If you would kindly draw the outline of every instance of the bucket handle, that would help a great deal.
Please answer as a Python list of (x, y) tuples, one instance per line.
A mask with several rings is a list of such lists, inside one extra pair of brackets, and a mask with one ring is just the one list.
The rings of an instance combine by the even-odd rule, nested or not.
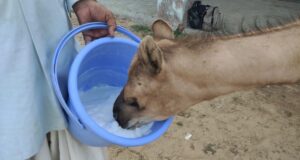
[[(57, 77), (57, 64), (58, 58), (61, 53), (62, 50), (68, 41), (75, 36), (80, 33), (87, 30), (94, 29), (108, 29), (108, 25), (106, 23), (102, 22), (90, 22), (92, 23), (87, 23), (79, 26), (79, 27), (73, 29), (64, 36), (59, 43), (55, 51), (52, 63), (51, 72), (52, 83), (54, 87), (53, 87), (57, 97), (62, 107), (66, 113), (78, 126), (79, 127), (83, 129), (85, 128), (84, 126), (78, 117), (74, 115), (74, 114), (69, 108), (63, 97), (59, 87), (59, 85)], [(121, 33), (125, 35), (134, 41), (138, 43), (140, 43), (140, 38), (138, 37), (134, 34), (123, 27), (118, 25), (116, 28), (116, 31)]]

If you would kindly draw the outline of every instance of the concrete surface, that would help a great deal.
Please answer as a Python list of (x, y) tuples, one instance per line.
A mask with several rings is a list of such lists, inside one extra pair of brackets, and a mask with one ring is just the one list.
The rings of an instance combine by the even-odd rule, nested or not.
[[(208, 4), (212, 6), (218, 6), (223, 14), (223, 21), (224, 31), (230, 34), (262, 28), (266, 26), (275, 26), (280, 25), (289, 21), (292, 21), (300, 17), (300, 0), (202, 0), (203, 4)], [(150, 25), (153, 20), (157, 17), (157, 1), (155, 0), (100, 0), (101, 4), (102, 3), (112, 10), (117, 16), (129, 19), (137, 24)]]
[(138, 24), (150, 25), (153, 19), (155, 19), (156, 15), (156, 0), (100, 0), (99, 2), (105, 5), (105, 6), (113, 11), (115, 15), (116, 15), (123, 18), (127, 18), (133, 21)]

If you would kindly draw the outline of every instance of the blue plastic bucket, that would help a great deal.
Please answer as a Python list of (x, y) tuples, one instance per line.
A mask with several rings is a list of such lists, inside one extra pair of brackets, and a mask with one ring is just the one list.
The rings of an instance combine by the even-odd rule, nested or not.
[[(59, 78), (58, 74), (60, 69), (58, 66), (59, 56), (67, 42), (80, 32), (91, 29), (107, 29), (107, 25), (105, 23), (95, 22), (82, 25), (74, 29), (65, 35), (57, 46), (52, 64), (52, 81), (56, 95), (65, 113), (68, 123), (68, 130), (77, 140), (86, 145), (102, 147), (112, 145), (114, 144), (126, 147), (145, 145), (146, 144), (156, 140), (166, 132), (172, 122), (173, 118), (171, 117), (164, 121), (159, 121), (155, 122), (149, 134), (138, 138), (124, 138), (113, 134), (100, 127), (87, 113), (79, 97), (79, 88), (89, 88), (99, 83), (105, 83), (110, 85), (123, 87), (126, 83), (128, 69), (132, 59), (137, 50), (140, 40), (139, 38), (129, 31), (119, 25), (116, 30), (131, 39), (117, 37), (111, 38), (112, 37), (101, 38), (94, 41), (85, 46), (74, 59), (71, 65), (71, 68), (68, 69), (69, 73), (65, 73), (68, 81), (63, 80), (66, 78)], [(103, 72), (96, 74), (91, 78), (83, 81), (78, 80), (80, 76), (90, 70), (104, 69), (112, 70), (121, 74), (113, 75)], [(63, 93), (66, 89), (67, 86), (69, 96), (65, 96)]]

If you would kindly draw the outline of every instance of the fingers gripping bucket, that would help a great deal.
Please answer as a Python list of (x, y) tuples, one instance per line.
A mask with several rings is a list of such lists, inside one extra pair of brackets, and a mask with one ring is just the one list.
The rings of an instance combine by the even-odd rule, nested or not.
[[(125, 138), (117, 136), (109, 132), (97, 125), (95, 121), (88, 115), (79, 97), (78, 89), (79, 84), (90, 88), (96, 81), (104, 81), (104, 82), (123, 87), (127, 80), (127, 72), (132, 58), (137, 50), (140, 39), (131, 32), (120, 26), (116, 27), (118, 31), (131, 39), (119, 38), (115, 37), (115, 38), (108, 37), (99, 39), (92, 42), (87, 45), (81, 50), (72, 63), (71, 68), (66, 69), (70, 72), (64, 73), (68, 80), (62, 80), (59, 76), (60, 69), (58, 64), (59, 58), (66, 43), (79, 33), (91, 29), (108, 29), (107, 25), (105, 23), (95, 22), (82, 25), (74, 29), (65, 35), (57, 46), (53, 60), (51, 73), (54, 90), (63, 110), (65, 111), (66, 118), (68, 122), (68, 130), (77, 140), (84, 144), (92, 146), (102, 147), (114, 144), (126, 147), (143, 145), (151, 142), (159, 138), (168, 128), (172, 122), (172, 117), (164, 121), (155, 122), (149, 134), (138, 138)], [(108, 74), (98, 75), (84, 84), (80, 84), (79, 80), (78, 81), (79, 76), (87, 70), (93, 69), (101, 67), (107, 68), (124, 74), (124, 76), (113, 77)], [(69, 97), (65, 96), (64, 92), (67, 88)]]

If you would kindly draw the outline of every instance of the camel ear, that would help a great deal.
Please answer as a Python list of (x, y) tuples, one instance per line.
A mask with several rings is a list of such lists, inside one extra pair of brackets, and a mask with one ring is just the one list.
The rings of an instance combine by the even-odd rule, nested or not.
[(160, 73), (162, 65), (163, 57), (163, 53), (154, 40), (151, 36), (146, 36), (142, 41), (139, 48), (139, 52), (141, 56), (142, 61), (145, 65), (150, 73), (152, 74), (156, 74)]
[(154, 38), (161, 39), (174, 39), (174, 35), (171, 27), (167, 22), (161, 19), (159, 19), (155, 20), (152, 24), (152, 30), (154, 34)]

